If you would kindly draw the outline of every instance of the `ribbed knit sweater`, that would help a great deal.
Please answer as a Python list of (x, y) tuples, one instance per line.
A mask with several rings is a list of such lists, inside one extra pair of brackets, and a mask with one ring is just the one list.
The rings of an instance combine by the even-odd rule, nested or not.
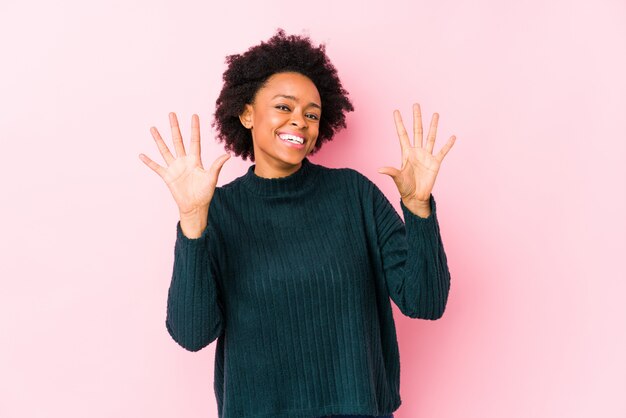
[(450, 276), (438, 224), (434, 196), (430, 196), (431, 214), (426, 219), (415, 215), (400, 200), (404, 222), (379, 188), (365, 176), (350, 168), (328, 168), (305, 159), (298, 171), (282, 178), (262, 178), (254, 173), (255, 165), (250, 166), (246, 174), (216, 189), (210, 204), (207, 227), (199, 238), (191, 239), (184, 235), (178, 221), (173, 271), (167, 302), (166, 328), (176, 343), (190, 351), (198, 351), (217, 339), (214, 366), (214, 389), (220, 418), (308, 418), (330, 414), (389, 415), (402, 404), (399, 393), (400, 363), (396, 332), (390, 300), (408, 317), (434, 320), (442, 317), (449, 293)]

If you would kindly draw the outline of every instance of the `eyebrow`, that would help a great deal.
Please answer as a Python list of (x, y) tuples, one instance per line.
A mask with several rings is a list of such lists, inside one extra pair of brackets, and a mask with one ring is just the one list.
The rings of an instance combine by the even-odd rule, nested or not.
[[(289, 99), (296, 101), (298, 101), (298, 99), (294, 96), (279, 94), (272, 98), (272, 100), (278, 97), (281, 97)], [(321, 106), (313, 102), (312, 102), (307, 106), (311, 106), (317, 108), (321, 110)]]

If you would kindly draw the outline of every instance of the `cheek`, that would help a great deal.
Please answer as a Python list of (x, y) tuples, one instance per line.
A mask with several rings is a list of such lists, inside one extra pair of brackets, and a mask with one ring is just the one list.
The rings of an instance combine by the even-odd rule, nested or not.
[(276, 113), (267, 116), (264, 121), (270, 129), (277, 129), (284, 125), (288, 120), (289, 119), (282, 115)]
[(312, 134), (314, 134), (316, 138), (316, 140), (319, 135), (319, 124), (318, 124), (311, 126), (311, 130)]
[(255, 114), (254, 124), (256, 128), (260, 131), (265, 131), (269, 130), (274, 129), (275, 125), (274, 116), (267, 114)]

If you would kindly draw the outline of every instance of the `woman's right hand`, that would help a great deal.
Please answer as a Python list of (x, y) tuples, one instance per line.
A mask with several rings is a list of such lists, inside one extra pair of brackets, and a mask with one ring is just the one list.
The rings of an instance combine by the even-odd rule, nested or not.
[(199, 118), (197, 114), (192, 115), (192, 122), (190, 154), (186, 154), (176, 115), (173, 111), (169, 116), (173, 141), (177, 156), (173, 156), (155, 126), (150, 129), (152, 135), (162, 156), (167, 164), (167, 168), (162, 167), (144, 154), (140, 154), (139, 158), (150, 168), (158, 174), (165, 182), (173, 196), (179, 209), (181, 217), (191, 217), (197, 214), (208, 214), (208, 209), (216, 187), (219, 173), (225, 161), (230, 158), (230, 154), (224, 154), (216, 159), (208, 171), (204, 169), (201, 160)]

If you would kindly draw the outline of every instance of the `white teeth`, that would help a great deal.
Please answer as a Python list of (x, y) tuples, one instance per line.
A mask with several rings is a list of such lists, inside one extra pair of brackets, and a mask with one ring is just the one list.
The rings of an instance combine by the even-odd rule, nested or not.
[(287, 134), (280, 134), (279, 137), (284, 140), (288, 140), (288, 141), (300, 144), (304, 144), (302, 143), (304, 142), (302, 138), (293, 135)]

